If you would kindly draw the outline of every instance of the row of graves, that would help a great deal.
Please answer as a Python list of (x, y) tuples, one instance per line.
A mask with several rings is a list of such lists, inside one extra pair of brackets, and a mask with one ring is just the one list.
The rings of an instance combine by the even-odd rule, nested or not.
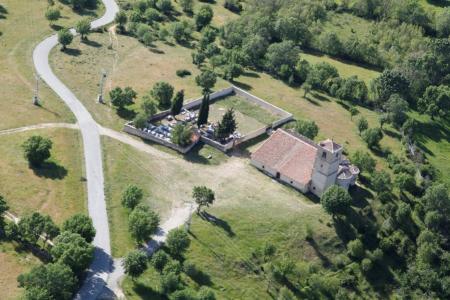
[[(191, 101), (184, 105), (180, 114), (176, 116), (172, 116), (170, 110), (164, 111), (153, 116), (148, 122), (146, 127), (141, 129), (134, 127), (133, 122), (129, 122), (124, 125), (124, 131), (128, 133), (157, 143), (168, 147), (184, 154), (188, 152), (200, 141), (218, 149), (223, 152), (227, 152), (242, 143), (255, 138), (268, 132), (292, 120), (293, 116), (289, 113), (235, 86), (227, 88), (209, 95), (210, 105), (230, 96), (238, 96), (245, 101), (249, 101), (252, 105), (256, 105), (265, 109), (277, 116), (277, 120), (268, 124), (264, 124), (259, 128), (250, 132), (242, 133), (237, 130), (226, 138), (217, 139), (218, 122), (211, 121), (197, 128), (197, 122), (199, 115), (199, 110), (203, 97)], [(172, 138), (175, 127), (180, 124), (185, 125), (192, 129), (191, 143), (187, 146), (183, 147), (172, 142)]]

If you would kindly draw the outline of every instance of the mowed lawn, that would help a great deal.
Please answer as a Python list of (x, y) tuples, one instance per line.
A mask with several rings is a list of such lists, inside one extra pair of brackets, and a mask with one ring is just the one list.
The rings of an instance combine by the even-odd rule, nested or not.
[[(19, 217), (37, 211), (49, 215), (59, 224), (72, 215), (79, 212), (86, 212), (86, 199), (82, 142), (79, 131), (70, 129), (45, 129), (7, 135), (0, 135), (0, 178), (0, 192), (7, 201), (11, 211)], [(31, 135), (40, 135), (51, 139), (53, 143), (52, 155), (50, 159), (41, 169), (31, 169), (23, 156), (22, 143)]]
[[(73, 122), (74, 118), (70, 111), (44, 83), (40, 83), (40, 96), (42, 100), (42, 107), (32, 106), (32, 98), (35, 87), (34, 68), (32, 61), (32, 52), (37, 43), (53, 32), (48, 22), (45, 18), (45, 12), (48, 5), (48, 0), (19, 1), (15, 0), (3, 0), (1, 4), (7, 12), (0, 19), (0, 29), (2, 33), (0, 40), (0, 92), (0, 129), (13, 128), (31, 124), (60, 121)], [(62, 5), (60, 1), (56, 1), (56, 6), (61, 9), (62, 18), (55, 23), (56, 28), (63, 26), (73, 26), (81, 16), (73, 11), (66, 5)], [(100, 4), (96, 11), (84, 11), (82, 15), (94, 18), (104, 10)]]
[(7, 300), (19, 299), (23, 290), (18, 287), (17, 278), (20, 274), (29, 271), (33, 267), (39, 265), (39, 260), (30, 253), (23, 251), (16, 251), (17, 244), (13, 242), (6, 242), (2, 241), (0, 244), (0, 265), (1, 269), (0, 276), (0, 299)]

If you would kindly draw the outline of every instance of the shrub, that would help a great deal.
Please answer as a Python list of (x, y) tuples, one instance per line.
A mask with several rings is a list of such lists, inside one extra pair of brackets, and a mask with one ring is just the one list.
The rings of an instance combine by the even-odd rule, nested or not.
[(368, 258), (364, 258), (361, 262), (361, 269), (364, 273), (368, 273), (371, 270), (372, 266), (372, 261)]
[(365, 252), (363, 243), (358, 239), (357, 239), (349, 242), (347, 245), (349, 255), (353, 257), (353, 258), (362, 259), (364, 256)]
[(184, 77), (188, 76), (192, 74), (189, 70), (184, 69), (180, 69), (176, 71), (176, 75), (180, 77)]
[(224, 8), (225, 8), (235, 13), (240, 13), (242, 10), (242, 4), (238, 1), (240, 0), (225, 0), (224, 4)]

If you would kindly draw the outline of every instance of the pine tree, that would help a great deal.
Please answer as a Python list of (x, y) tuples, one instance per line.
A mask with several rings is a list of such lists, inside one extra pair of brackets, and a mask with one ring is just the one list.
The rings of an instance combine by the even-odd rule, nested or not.
[(180, 114), (181, 111), (183, 106), (184, 98), (184, 90), (180, 90), (176, 95), (172, 103), (171, 112), (172, 115), (175, 116), (179, 114)]
[(231, 134), (236, 130), (237, 126), (234, 113), (234, 111), (232, 108), (227, 110), (222, 119), (217, 130), (217, 136), (219, 139), (223, 139), (230, 135)]
[(197, 123), (198, 127), (199, 127), (204, 124), (207, 124), (208, 120), (209, 112), (209, 104), (210, 106), (209, 99), (209, 94), (206, 94), (203, 99), (200, 107), (198, 120)]

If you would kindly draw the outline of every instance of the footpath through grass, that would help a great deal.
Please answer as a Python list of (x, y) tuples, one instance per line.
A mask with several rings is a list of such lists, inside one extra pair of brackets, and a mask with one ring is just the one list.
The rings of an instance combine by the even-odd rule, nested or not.
[[(0, 136), (0, 178), (0, 193), (5, 197), (12, 212), (20, 216), (37, 211), (51, 216), (56, 223), (61, 224), (65, 219), (78, 212), (86, 212), (86, 192), (83, 165), (82, 140), (78, 131), (69, 129), (45, 129)], [(23, 156), (22, 143), (31, 135), (39, 135), (49, 138), (53, 141), (52, 156), (41, 168), (31, 169)]]
[[(70, 111), (44, 83), (40, 83), (40, 96), (42, 100), (42, 107), (33, 106), (31, 101), (35, 87), (34, 68), (32, 61), (32, 52), (37, 43), (53, 32), (48, 22), (45, 18), (45, 14), (48, 4), (47, 0), (20, 1), (15, 0), (5, 0), (0, 2), (6, 11), (0, 19), (0, 26), (2, 33), (0, 40), (0, 89), (0, 129), (13, 128), (32, 124), (61, 121), (74, 122), (74, 118)], [(62, 18), (54, 24), (54, 28), (73, 26), (82, 16), (74, 12), (66, 5), (62, 5), (59, 1), (55, 1), (57, 6), (61, 9)], [(95, 18), (102, 13), (103, 9), (101, 3), (96, 10), (86, 11), (81, 15)]]

